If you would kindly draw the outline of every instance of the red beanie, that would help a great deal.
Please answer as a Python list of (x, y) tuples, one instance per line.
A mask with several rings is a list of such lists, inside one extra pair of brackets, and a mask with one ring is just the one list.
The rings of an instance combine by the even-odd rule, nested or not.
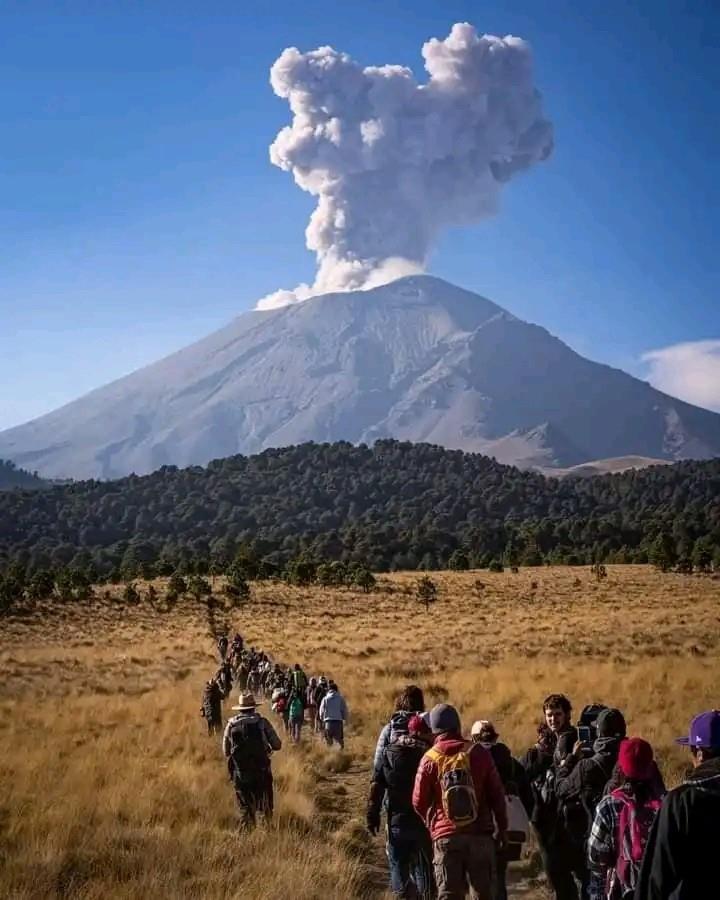
[(620, 746), (618, 760), (619, 766), (623, 774), (628, 778), (640, 781), (651, 780), (654, 769), (654, 756), (652, 747), (648, 742), (640, 738), (631, 738), (623, 741)]
[(428, 735), (431, 733), (428, 725), (424, 718), (420, 714), (415, 714), (408, 720), (408, 731), (410, 735)]

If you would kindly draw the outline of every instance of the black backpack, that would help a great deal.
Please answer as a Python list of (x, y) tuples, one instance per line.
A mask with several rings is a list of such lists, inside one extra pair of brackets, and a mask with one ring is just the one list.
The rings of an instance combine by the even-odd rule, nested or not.
[(243, 717), (232, 725), (230, 733), (230, 754), (228, 760), (231, 777), (242, 782), (255, 781), (260, 774), (265, 772), (269, 767), (269, 750), (260, 718)]

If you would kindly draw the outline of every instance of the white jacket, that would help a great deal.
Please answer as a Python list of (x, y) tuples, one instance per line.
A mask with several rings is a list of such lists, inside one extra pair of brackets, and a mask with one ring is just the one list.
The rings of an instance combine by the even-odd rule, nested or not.
[(322, 722), (331, 721), (347, 721), (348, 713), (346, 702), (340, 693), (330, 689), (321, 702), (319, 710), (319, 717)]

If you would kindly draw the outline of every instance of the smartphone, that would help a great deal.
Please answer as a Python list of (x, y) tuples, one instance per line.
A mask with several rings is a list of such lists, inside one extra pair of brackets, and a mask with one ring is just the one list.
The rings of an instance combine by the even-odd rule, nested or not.
[(577, 727), (579, 741), (588, 747), (592, 746), (593, 740), (592, 728), (589, 726), (581, 726), (583, 725)]

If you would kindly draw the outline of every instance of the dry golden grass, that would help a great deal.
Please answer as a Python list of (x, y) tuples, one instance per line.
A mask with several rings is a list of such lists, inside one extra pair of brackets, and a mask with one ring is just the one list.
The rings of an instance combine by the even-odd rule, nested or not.
[[(383, 576), (375, 594), (254, 585), (252, 602), (231, 617), (248, 641), (287, 662), (301, 661), (310, 673), (332, 673), (347, 697), (352, 715), (346, 754), (330, 751), (308, 739), (301, 748), (286, 747), (274, 758), (277, 816), (272, 826), (241, 837), (236, 832), (233, 796), (216, 739), (207, 738), (199, 711), (199, 691), (215, 665), (205, 607), (188, 601), (169, 615), (156, 612), (144, 604), (130, 611), (108, 601), (2, 620), (0, 636), (0, 754), (3, 788), (0, 798), (0, 896), (11, 898), (300, 898), (380, 897), (385, 876), (380, 842), (371, 843), (362, 829), (370, 757), (379, 726), (387, 719), (395, 695), (408, 680), (424, 686), (429, 700), (448, 698), (460, 708), (467, 729), (475, 718), (490, 717), (513, 750), (521, 754), (532, 742), (543, 696), (553, 690), (566, 691), (578, 707), (595, 700), (623, 707), (632, 732), (653, 740), (668, 780), (677, 782), (687, 762), (672, 742), (696, 710), (720, 705), (718, 675), (720, 632), (720, 582), (707, 578), (661, 575), (642, 567), (610, 567), (608, 580), (598, 585), (587, 570), (560, 568), (504, 573), (437, 574), (441, 597), (427, 615), (414, 599), (415, 574)], [(529, 898), (544, 895), (526, 881), (513, 894)]]

